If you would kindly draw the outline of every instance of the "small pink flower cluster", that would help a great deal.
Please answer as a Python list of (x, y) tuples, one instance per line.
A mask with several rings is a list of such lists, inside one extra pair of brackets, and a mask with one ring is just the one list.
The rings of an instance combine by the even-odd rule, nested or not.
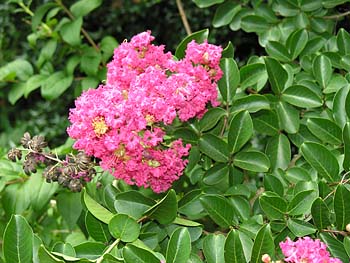
[(330, 257), (330, 253), (327, 250), (327, 245), (318, 239), (314, 240), (309, 237), (300, 238), (294, 242), (288, 237), (287, 237), (286, 241), (280, 243), (281, 249), (286, 258), (284, 259), (286, 262), (301, 263), (342, 263), (339, 259)]
[(129, 184), (135, 184), (139, 186), (150, 187), (156, 192), (162, 192), (168, 189), (181, 174), (187, 162), (181, 158), (188, 155), (190, 145), (183, 146), (181, 140), (173, 141), (169, 146), (164, 143), (164, 125), (170, 125), (177, 116), (183, 121), (195, 117), (201, 117), (205, 112), (206, 103), (210, 102), (214, 106), (218, 105), (217, 98), (217, 81), (222, 77), (222, 72), (219, 66), (222, 48), (205, 42), (200, 45), (193, 41), (188, 44), (184, 59), (176, 61), (170, 52), (164, 53), (164, 46), (157, 46), (152, 44), (154, 37), (147, 31), (134, 36), (130, 42), (124, 42), (115, 50), (113, 59), (107, 66), (107, 79), (106, 84), (86, 91), (75, 101), (75, 108), (70, 110), (69, 120), (72, 124), (67, 130), (69, 136), (77, 140), (74, 145), (75, 149), (83, 150), (89, 155), (101, 159), (100, 164), (102, 168), (111, 172), (116, 178), (125, 180)]

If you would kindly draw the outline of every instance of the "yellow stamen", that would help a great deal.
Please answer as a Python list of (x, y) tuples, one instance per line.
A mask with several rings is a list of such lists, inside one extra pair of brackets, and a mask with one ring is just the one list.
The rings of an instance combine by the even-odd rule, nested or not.
[(94, 131), (97, 137), (100, 137), (105, 134), (108, 130), (109, 129), (105, 121), (104, 117), (100, 116), (98, 116), (93, 119), (92, 124)]
[(153, 115), (147, 114), (145, 117), (146, 123), (147, 121), (147, 126), (152, 126), (155, 121), (155, 117)]

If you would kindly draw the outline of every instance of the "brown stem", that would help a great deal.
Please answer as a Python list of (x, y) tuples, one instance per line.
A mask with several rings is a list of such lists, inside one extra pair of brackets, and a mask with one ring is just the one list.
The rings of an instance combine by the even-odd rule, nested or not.
[(345, 16), (350, 15), (350, 11), (348, 11), (346, 12), (334, 15), (327, 16), (323, 16), (324, 19), (337, 19)]
[(336, 230), (333, 230), (323, 229), (322, 232), (326, 232), (335, 234), (339, 234), (343, 236), (348, 236), (350, 233), (348, 232)]
[(187, 34), (188, 35), (192, 34), (192, 32), (189, 24), (184, 10), (183, 7), (181, 0), (176, 0), (177, 7), (179, 11), (180, 16), (182, 20), (184, 26)]

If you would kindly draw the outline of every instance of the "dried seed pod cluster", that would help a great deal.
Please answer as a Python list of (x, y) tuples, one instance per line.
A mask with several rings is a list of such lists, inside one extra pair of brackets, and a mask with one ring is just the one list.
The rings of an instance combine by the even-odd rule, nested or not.
[(71, 154), (66, 155), (63, 161), (50, 152), (44, 152), (44, 148), (48, 146), (44, 136), (37, 135), (33, 137), (27, 132), (26, 132), (21, 139), (21, 144), (24, 148), (13, 148), (8, 153), (8, 159), (14, 162), (22, 159), (24, 155), (23, 164), (23, 169), (26, 174), (36, 173), (38, 167), (46, 167), (43, 172), (43, 176), (45, 177), (47, 182), (57, 182), (64, 187), (68, 188), (74, 192), (80, 192), (86, 182), (90, 182), (96, 173), (94, 168), (95, 164), (90, 157), (83, 152), (79, 152), (75, 155)]

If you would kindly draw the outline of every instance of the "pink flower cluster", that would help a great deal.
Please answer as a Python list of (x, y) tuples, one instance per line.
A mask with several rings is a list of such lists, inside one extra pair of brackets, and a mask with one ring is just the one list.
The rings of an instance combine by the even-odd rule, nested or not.
[(217, 81), (222, 77), (222, 72), (219, 66), (222, 48), (205, 42), (200, 45), (193, 41), (188, 44), (185, 57), (181, 60), (174, 60), (170, 52), (164, 52), (164, 46), (157, 46), (152, 44), (154, 37), (147, 31), (134, 36), (130, 42), (124, 42), (115, 50), (113, 59), (107, 66), (107, 77), (106, 84), (86, 91), (75, 101), (75, 108), (70, 110), (69, 118), (71, 125), (67, 130), (69, 136), (76, 140), (74, 147), (100, 159), (100, 164), (102, 168), (111, 172), (116, 178), (125, 180), (129, 184), (134, 184), (138, 186), (150, 187), (156, 192), (162, 192), (168, 189), (173, 181), (177, 180), (182, 173), (187, 162), (182, 158), (188, 154), (190, 145), (183, 146), (182, 141), (176, 140), (167, 145), (164, 139), (164, 125), (170, 125), (176, 117), (183, 121), (196, 117), (201, 117), (206, 111), (206, 105), (209, 101), (213, 106), (218, 105), (217, 98)]
[(285, 241), (280, 243), (280, 247), (282, 251), (286, 258), (284, 259), (286, 262), (301, 263), (342, 263), (339, 259), (330, 257), (330, 253), (327, 250), (327, 245), (318, 239), (314, 240), (309, 237), (300, 238), (294, 242), (288, 237)]

